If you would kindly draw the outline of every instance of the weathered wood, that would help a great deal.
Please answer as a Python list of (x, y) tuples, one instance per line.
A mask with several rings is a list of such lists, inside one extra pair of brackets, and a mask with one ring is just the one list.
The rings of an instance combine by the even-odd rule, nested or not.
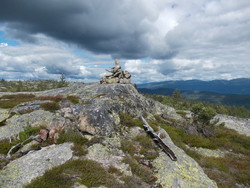
[(26, 143), (27, 142), (30, 140), (34, 140), (38, 141), (40, 136), (41, 135), (37, 135), (35, 136), (31, 136), (25, 140), (21, 143), (19, 143), (11, 147), (12, 148), (8, 151), (7, 156), (7, 158), (11, 158), (11, 154), (15, 149), (18, 150), (23, 147)]
[(177, 161), (177, 158), (173, 151), (166, 145), (163, 141), (155, 132), (152, 128), (142, 116), (141, 115), (141, 120), (142, 120), (145, 131), (149, 134), (157, 145), (169, 156), (171, 160), (176, 161)]

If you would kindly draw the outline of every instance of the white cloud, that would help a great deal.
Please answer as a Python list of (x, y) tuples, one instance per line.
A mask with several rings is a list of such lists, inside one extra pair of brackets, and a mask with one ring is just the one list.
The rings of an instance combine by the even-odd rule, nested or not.
[(8, 45), (8, 43), (0, 43), (0, 47), (7, 47)]

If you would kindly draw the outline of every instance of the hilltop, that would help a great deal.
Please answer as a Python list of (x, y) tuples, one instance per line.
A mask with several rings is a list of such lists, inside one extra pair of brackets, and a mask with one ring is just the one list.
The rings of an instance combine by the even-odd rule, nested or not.
[[(112, 187), (201, 187), (246, 186), (250, 184), (248, 177), (250, 170), (247, 162), (249, 158), (249, 120), (239, 118), (228, 121), (232, 117), (220, 115), (212, 124), (204, 125), (194, 122), (194, 117), (190, 111), (178, 111), (173, 108), (141, 95), (132, 84), (122, 84), (118, 83), (106, 84), (95, 83), (91, 84), (76, 83), (66, 87), (37, 92), (0, 93), (0, 101), (2, 106), (0, 110), (0, 187), (95, 187), (99, 186)], [(171, 150), (175, 153), (178, 161), (172, 161), (152, 140), (143, 129), (141, 118), (142, 115)], [(33, 139), (27, 140), (31, 135)]]

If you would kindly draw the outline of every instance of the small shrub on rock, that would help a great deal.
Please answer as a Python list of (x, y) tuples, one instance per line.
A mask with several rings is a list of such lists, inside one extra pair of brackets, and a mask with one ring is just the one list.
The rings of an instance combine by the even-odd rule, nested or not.
[(55, 111), (60, 109), (60, 105), (56, 102), (48, 102), (40, 104), (41, 108), (44, 110), (52, 112), (56, 112)]

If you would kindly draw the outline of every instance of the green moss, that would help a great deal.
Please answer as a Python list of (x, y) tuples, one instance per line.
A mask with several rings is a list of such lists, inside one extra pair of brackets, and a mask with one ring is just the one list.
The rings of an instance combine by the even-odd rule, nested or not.
[(68, 95), (66, 99), (70, 101), (74, 104), (79, 104), (79, 97), (71, 95), (69, 97)]
[(60, 109), (60, 105), (56, 102), (48, 102), (40, 104), (41, 108), (44, 110), (52, 112), (56, 112), (55, 111)]
[(70, 161), (58, 167), (56, 167), (46, 172), (43, 177), (37, 178), (28, 185), (27, 184), (26, 188), (42, 188), (46, 187), (61, 188), (61, 187), (65, 188), (72, 187), (74, 183), (78, 182), (79, 183), (85, 185), (89, 187), (95, 187), (103, 185), (109, 187), (122, 187), (122, 185), (115, 179), (113, 175), (109, 174), (99, 163), (89, 160), (85, 159), (81, 160), (76, 160)]

